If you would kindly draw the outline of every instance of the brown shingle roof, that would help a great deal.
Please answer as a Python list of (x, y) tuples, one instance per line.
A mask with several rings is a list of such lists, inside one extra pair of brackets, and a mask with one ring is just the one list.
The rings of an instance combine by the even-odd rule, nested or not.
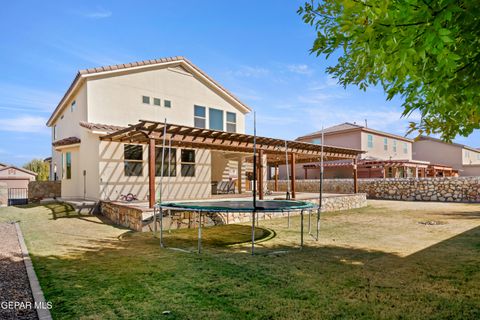
[(114, 132), (118, 130), (124, 129), (125, 127), (120, 126), (103, 124), (93, 123), (82, 121), (78, 124), (80, 124), (80, 126), (88, 129), (91, 130), (105, 131), (109, 133), (112, 132)]
[(46, 124), (51, 126), (51, 122), (56, 118), (55, 116), (67, 98), (81, 80), (83, 75), (86, 75), (111, 71), (119, 71), (130, 68), (152, 65), (162, 63), (174, 62), (178, 61), (179, 63), (183, 62), (195, 70), (232, 98), (239, 104), (251, 112), (251, 108), (241, 102), (238, 98), (225, 88), (218, 83), (199, 68), (187, 59), (181, 56), (171, 57), (140, 61), (123, 64), (112, 65), (93, 68), (85, 69), (79, 71), (64, 95), (55, 109)]
[(52, 144), (52, 146), (56, 147), (60, 146), (64, 146), (68, 145), (77, 144), (81, 142), (81, 141), (79, 138), (75, 137), (69, 137), (60, 140), (54, 141)]

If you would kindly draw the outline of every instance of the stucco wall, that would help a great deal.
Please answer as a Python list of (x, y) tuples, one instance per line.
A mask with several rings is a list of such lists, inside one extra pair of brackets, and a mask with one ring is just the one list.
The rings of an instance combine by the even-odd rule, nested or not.
[[(451, 166), (455, 169), (461, 169), (462, 165), (462, 148), (457, 146), (447, 144), (440, 142), (428, 140), (421, 140), (419, 141), (415, 141), (413, 147), (413, 158), (416, 160), (428, 161), (434, 164), (439, 164)], [(462, 171), (458, 173), (462, 176)]]
[[(367, 151), (361, 158), (371, 157), (388, 160), (390, 159), (394, 160), (398, 159), (405, 160), (412, 160), (412, 143), (405, 141), (389, 137), (386, 137), (378, 134), (366, 132), (362, 132), (362, 139), (361, 150)], [(373, 147), (371, 148), (368, 147), (368, 135), (372, 135), (373, 139)], [(385, 137), (387, 140), (387, 150), (384, 150), (384, 141)], [(407, 153), (404, 153), (404, 143), (408, 144), (407, 145)], [(396, 141), (396, 153), (393, 148), (395, 140)]]
[[(389, 179), (362, 179), (358, 181), (359, 193), (366, 193), (369, 199), (407, 200), (412, 201), (416, 200), (425, 201), (460, 202), (480, 202), (480, 177), (447, 177), (445, 178), (411, 178)], [(353, 192), (353, 179), (324, 179), (323, 190), (326, 193), (349, 193)], [(296, 182), (296, 192), (319, 192), (319, 180), (302, 180)], [(279, 181), (279, 191), (286, 191), (286, 181)], [(274, 181), (269, 181), (269, 187), (272, 191), (274, 186)]]

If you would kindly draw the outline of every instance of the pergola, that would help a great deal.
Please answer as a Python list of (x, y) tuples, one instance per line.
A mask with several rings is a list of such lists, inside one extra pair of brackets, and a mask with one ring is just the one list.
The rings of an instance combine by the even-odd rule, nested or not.
[[(295, 169), (297, 163), (317, 162), (322, 156), (325, 161), (345, 159), (350, 159), (356, 163), (357, 157), (364, 151), (330, 146), (322, 146), (309, 143), (249, 135), (245, 134), (200, 128), (146, 120), (140, 120), (138, 124), (134, 124), (101, 137), (100, 139), (104, 141), (145, 144), (149, 146), (148, 151), (149, 204), (152, 208), (155, 203), (155, 146), (162, 144), (164, 139), (170, 142), (172, 146), (246, 153), (253, 155), (254, 147), (254, 139), (256, 139), (256, 146), (259, 172), (262, 172), (265, 157), (268, 165), (275, 166), (276, 172), (276, 185), (278, 185), (278, 165), (287, 163), (286, 154), (288, 154), (288, 163), (291, 169), (291, 190), (292, 198), (295, 198)], [(263, 199), (263, 173), (258, 176), (259, 199)], [(357, 186), (357, 172), (355, 164), (353, 170), (354, 186)], [(241, 186), (238, 191), (241, 193)], [(241, 166), (239, 161), (239, 170)]]

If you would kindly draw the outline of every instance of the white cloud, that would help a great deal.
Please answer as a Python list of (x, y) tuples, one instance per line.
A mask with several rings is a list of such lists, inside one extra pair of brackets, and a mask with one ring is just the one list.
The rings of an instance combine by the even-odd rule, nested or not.
[(34, 111), (41, 112), (51, 112), (58, 103), (61, 97), (59, 93), (47, 90), (43, 90), (26, 86), (9, 84), (5, 83), (0, 83), (0, 110), (21, 111), (26, 111), (30, 112)]
[(270, 71), (267, 69), (262, 67), (252, 66), (243, 66), (238, 69), (233, 71), (229, 71), (228, 73), (235, 76), (242, 77), (253, 77), (255, 78), (262, 77), (266, 76), (270, 74)]
[(287, 69), (291, 72), (303, 75), (309, 75), (313, 73), (313, 71), (308, 65), (304, 64), (292, 64), (287, 66)]
[(99, 7), (96, 10), (88, 12), (78, 13), (82, 16), (86, 18), (95, 19), (101, 19), (108, 18), (112, 16), (112, 12), (103, 8)]
[(5, 131), (27, 133), (48, 133), (49, 129), (46, 127), (46, 123), (47, 119), (43, 117), (35, 116), (28, 116), (22, 115), (22, 116), (11, 118), (0, 118), (0, 131)]
[[(112, 52), (101, 52), (97, 48), (91, 49), (86, 45), (81, 45), (66, 41), (62, 41), (60, 42), (52, 43), (51, 46), (69, 55), (77, 58), (92, 64), (92, 66), (98, 66), (113, 65), (123, 63), (127, 61), (135, 61), (131, 57), (123, 55), (119, 55), (118, 51)], [(124, 61), (111, 57), (121, 57)]]

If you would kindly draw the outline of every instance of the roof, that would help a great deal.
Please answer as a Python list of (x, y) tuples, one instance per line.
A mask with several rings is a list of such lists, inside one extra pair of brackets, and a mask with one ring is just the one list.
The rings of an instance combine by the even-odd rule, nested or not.
[(52, 146), (56, 147), (63, 146), (71, 145), (80, 143), (81, 141), (79, 138), (75, 137), (69, 137), (60, 140), (54, 141), (52, 144)]
[(0, 171), (8, 170), (9, 169), (13, 169), (24, 172), (25, 173), (36, 176), (38, 175), (37, 173), (27, 169), (10, 165), (5, 167), (0, 168)]
[(335, 125), (316, 132), (310, 133), (306, 135), (298, 137), (296, 140), (300, 140), (308, 138), (320, 137), (322, 133), (325, 135), (355, 131), (361, 131), (381, 135), (401, 140), (409, 142), (413, 142), (413, 139), (411, 139), (401, 136), (373, 129), (363, 126), (346, 122), (341, 124)]
[(480, 150), (476, 148), (461, 144), (457, 143), (449, 143), (437, 138), (432, 137), (428, 136), (422, 136), (424, 135), (420, 136), (415, 140), (420, 141), (432, 141), (449, 145), (455, 146), (469, 150), (475, 152), (480, 152)]
[(144, 120), (140, 120), (139, 124), (127, 126), (128, 127), (100, 137), (101, 140), (128, 143), (148, 143), (151, 138), (162, 141), (164, 129), (166, 133), (165, 139), (171, 140), (173, 146), (178, 146), (236, 152), (248, 153), (252, 154), (254, 149), (254, 140), (256, 139), (256, 150), (264, 152), (267, 156), (267, 161), (271, 164), (279, 164), (285, 162), (285, 152), (295, 153), (297, 162), (300, 163), (316, 161), (323, 155), (325, 160), (352, 159), (365, 152), (360, 150), (333, 146), (322, 146), (315, 144), (303, 142), (256, 136), (239, 133), (199, 128), (159, 122)]
[(246, 105), (242, 102), (234, 95), (214, 80), (198, 67), (184, 57), (180, 56), (172, 57), (139, 61), (123, 64), (112, 65), (79, 70), (73, 81), (60, 101), (47, 122), (47, 126), (51, 126), (62, 110), (70, 96), (81, 86), (86, 78), (93, 76), (104, 75), (128, 71), (131, 70), (137, 70), (157, 67), (174, 66), (179, 65), (183, 66), (186, 70), (191, 72), (199, 78), (210, 85), (214, 89), (228, 97), (231, 101), (246, 112), (250, 112), (251, 108)]
[(79, 122), (80, 126), (93, 131), (103, 131), (108, 133), (117, 131), (118, 130), (124, 129), (126, 127), (120, 126), (103, 124), (86, 122), (85, 121), (81, 121)]

